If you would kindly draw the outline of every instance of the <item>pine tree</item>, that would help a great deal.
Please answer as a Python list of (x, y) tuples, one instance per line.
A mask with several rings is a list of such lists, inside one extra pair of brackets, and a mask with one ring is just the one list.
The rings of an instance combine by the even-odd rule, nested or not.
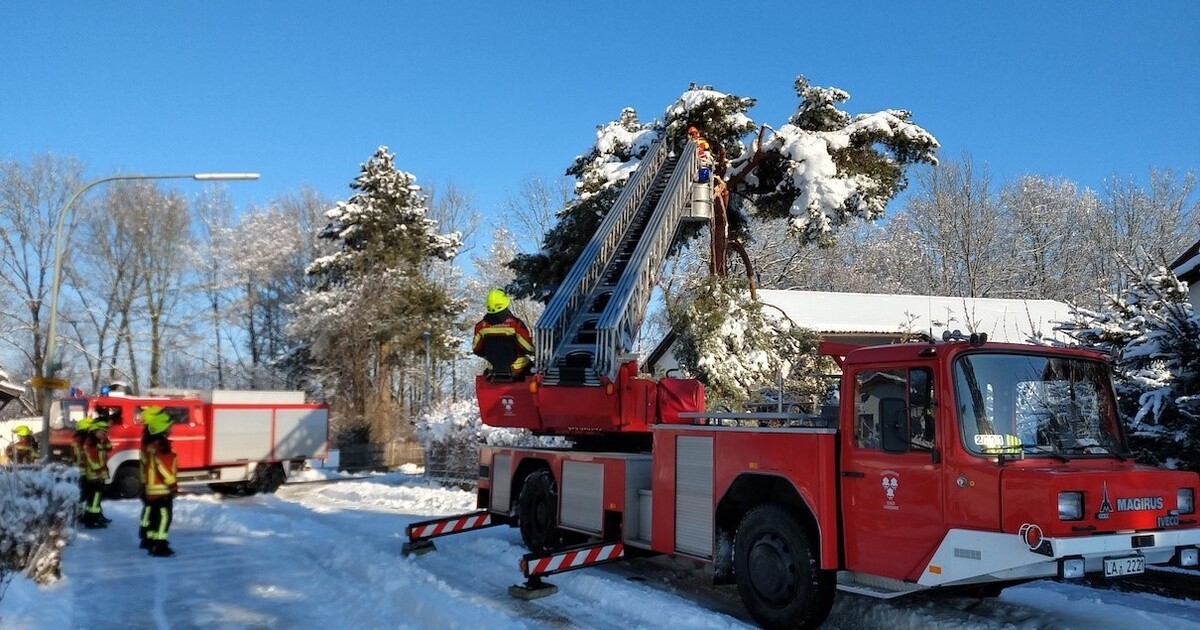
[(1059, 328), (1082, 344), (1106, 352), (1112, 359), (1120, 408), (1132, 446), (1141, 462), (1200, 471), (1200, 318), (1188, 303), (1186, 286), (1164, 267), (1160, 266), (1147, 273), (1139, 274), (1122, 294), (1109, 296), (1109, 307), (1096, 311), (1073, 306), (1073, 321), (1062, 323)]
[(750, 299), (745, 279), (712, 277), (694, 283), (676, 296), (668, 298), (669, 318), (678, 335), (674, 351), (678, 362), (707, 386), (707, 403), (711, 406), (739, 410), (763, 388), (772, 387), (780, 376), (785, 380), (785, 389), (793, 395), (806, 396), (818, 393), (824, 383), (817, 377), (823, 373), (822, 364), (816, 353), (819, 335), (813, 331), (797, 326), (781, 313), (770, 312), (761, 302)]
[(838, 108), (850, 95), (842, 89), (811, 86), (802, 75), (793, 84), (801, 103), (788, 122), (756, 144), (753, 150), (731, 165), (731, 190), (748, 201), (753, 214), (761, 218), (787, 218), (792, 232), (803, 242), (831, 246), (836, 229), (856, 219), (873, 220), (882, 217), (887, 203), (906, 186), (905, 168), (916, 163), (936, 163), (937, 139), (913, 122), (909, 111), (896, 109), (852, 116)]
[[(567, 274), (654, 140), (662, 139), (675, 149), (684, 146), (688, 127), (696, 127), (713, 148), (717, 162), (716, 175), (724, 177), (747, 213), (733, 212), (728, 218), (728, 235), (736, 241), (747, 237), (750, 218), (788, 219), (791, 231), (801, 244), (832, 244), (835, 229), (856, 219), (874, 219), (882, 216), (885, 204), (905, 186), (904, 169), (914, 163), (934, 163), (937, 139), (913, 123), (907, 110), (890, 110), (853, 117), (837, 108), (850, 97), (840, 89), (811, 87), (802, 76), (794, 83), (802, 104), (788, 122), (775, 131), (764, 125), (748, 147), (744, 139), (760, 127), (747, 114), (757, 101), (693, 84), (667, 109), (663, 123), (642, 124), (632, 109), (623, 110), (617, 120), (598, 127), (595, 144), (566, 171), (576, 178), (576, 199), (568, 203), (537, 254), (517, 256), (509, 265), (517, 274), (511, 289), (517, 294), (546, 299)], [(764, 317), (741, 281), (719, 278), (695, 285), (672, 299), (671, 319), (684, 347), (681, 363), (707, 383), (712, 399), (739, 405), (756, 388), (773, 384), (777, 371), (799, 363), (800, 348), (814, 356), (816, 338)], [(699, 227), (684, 227), (677, 236), (676, 248), (702, 233)], [(724, 270), (725, 261), (720, 260), (713, 267)]]
[(307, 272), (317, 279), (317, 287), (302, 297), (293, 330), (309, 341), (309, 350), (338, 409), (354, 424), (368, 426), (373, 441), (411, 436), (411, 425), (395, 422), (401, 406), (395, 397), (409, 391), (409, 415), (419, 405), (423, 372), (401, 367), (424, 365), (424, 332), (430, 332), (435, 347), (456, 336), (455, 321), (466, 307), (426, 272), (435, 261), (451, 259), (461, 245), (458, 233), (439, 234), (436, 221), (428, 218), (427, 199), (411, 174), (395, 169), (393, 154), (381, 146), (366, 164), (350, 187), (358, 192), (326, 213), (329, 221), (319, 235), (334, 245), (334, 252), (311, 263)]

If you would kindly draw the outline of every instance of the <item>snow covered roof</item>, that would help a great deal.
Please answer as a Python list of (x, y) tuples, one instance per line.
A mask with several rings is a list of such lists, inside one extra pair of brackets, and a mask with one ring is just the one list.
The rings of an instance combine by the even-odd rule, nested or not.
[(25, 389), (22, 385), (12, 382), (8, 380), (8, 374), (0, 369), (0, 408), (9, 401), (22, 395)]
[(1171, 263), (1171, 270), (1179, 279), (1190, 284), (1200, 281), (1200, 239)]
[(936, 338), (944, 331), (957, 329), (966, 332), (984, 332), (993, 341), (1023, 343), (1034, 333), (1039, 331), (1045, 337), (1067, 341), (1066, 337), (1054, 331), (1054, 322), (1068, 320), (1070, 316), (1068, 304), (1052, 300), (1035, 300), (955, 297), (776, 290), (760, 290), (759, 295), (761, 301), (779, 308), (798, 325), (826, 334), (853, 335), (894, 335), (905, 332), (929, 332), (931, 327)]

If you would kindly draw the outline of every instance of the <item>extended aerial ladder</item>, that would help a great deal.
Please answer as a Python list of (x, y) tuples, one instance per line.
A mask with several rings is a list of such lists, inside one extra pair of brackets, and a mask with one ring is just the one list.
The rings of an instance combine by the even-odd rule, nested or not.
[(711, 182), (696, 183), (698, 164), (696, 144), (690, 141), (676, 154), (663, 138), (655, 142), (535, 325), (536, 365), (544, 385), (573, 385), (596, 386), (615, 381), (619, 367), (632, 347), (648, 305), (652, 290), (681, 223), (688, 220), (708, 221), (711, 212)]

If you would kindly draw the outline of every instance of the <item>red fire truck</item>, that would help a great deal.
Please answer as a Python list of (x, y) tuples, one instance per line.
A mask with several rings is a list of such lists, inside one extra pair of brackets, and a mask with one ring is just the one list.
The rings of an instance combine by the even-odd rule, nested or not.
[(691, 150), (664, 158), (654, 148), (536, 325), (537, 376), (511, 383), (498, 373), (476, 380), (481, 416), (488, 425), (526, 428), (538, 434), (570, 436), (572, 449), (485, 447), (480, 450), (477, 512), (411, 524), (405, 553), (432, 550), (431, 538), (503, 524), (519, 527), (529, 551), (519, 563), (527, 582), (509, 590), (516, 597), (540, 597), (556, 590), (541, 578), (638, 554), (672, 554), (711, 563), (715, 582), (735, 584), (750, 615), (765, 628), (813, 627), (825, 620), (837, 590), (888, 598), (933, 589), (994, 595), (1007, 585), (1043, 578), (1071, 579), (1094, 573), (1113, 578), (1142, 572), (1148, 564), (1198, 565), (1200, 528), (1195, 509), (1197, 474), (1138, 466), (1132, 461), (1116, 405), (1109, 367), (1102, 357), (1086, 350), (988, 342), (985, 335), (951, 335), (940, 341), (871, 347), (821, 346), (841, 367), (839, 388), (826, 404), (801, 413), (717, 413), (704, 410), (703, 388), (693, 380), (643, 377), (628, 349), (643, 315), (649, 290), (679, 222), (696, 214), (690, 195)]
[(60, 399), (51, 420), (51, 457), (66, 461), (70, 458), (75, 423), (84, 416), (107, 418), (110, 426), (108, 433), (113, 446), (108, 462), (111, 494), (120, 498), (138, 497), (141, 489), (138, 466), (143, 427), (140, 410), (151, 405), (162, 408), (172, 417), (171, 442), (178, 459), (180, 484), (206, 484), (216, 491), (229, 494), (252, 494), (256, 492), (274, 492), (291, 473), (302, 468), (307, 459), (324, 459), (328, 443), (328, 405), (306, 401), (304, 392), (281, 391), (193, 390), (152, 390), (148, 396), (136, 396), (117, 390), (98, 396)]

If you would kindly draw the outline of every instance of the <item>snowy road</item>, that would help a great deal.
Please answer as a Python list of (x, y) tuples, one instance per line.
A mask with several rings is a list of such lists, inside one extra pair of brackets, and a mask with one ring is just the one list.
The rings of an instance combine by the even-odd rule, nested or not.
[[(508, 597), (507, 587), (522, 580), (516, 563), (524, 551), (517, 531), (500, 527), (437, 540), (438, 552), (415, 558), (400, 557), (404, 524), (430, 516), (469, 511), (475, 502), (472, 493), (430, 486), (422, 479), (396, 474), (373, 479), (284, 486), (277, 495), (228, 500), (207, 493), (180, 497), (171, 539), (179, 555), (169, 559), (150, 558), (136, 548), (136, 501), (109, 502), (105, 511), (115, 520), (108, 530), (82, 531), (64, 555), (64, 580), (41, 590), (26, 581), (15, 581), (0, 602), (0, 627), (35, 630), (133, 628), (161, 629), (266, 628), (358, 629), (383, 628), (751, 628), (732, 587), (712, 587), (690, 562), (646, 558), (552, 577), (559, 594), (529, 603)], [(998, 600), (920, 598), (883, 602), (840, 593), (828, 626), (834, 628), (1200, 628), (1200, 602), (1098, 590), (1076, 585), (1040, 582), (1007, 590)]]

